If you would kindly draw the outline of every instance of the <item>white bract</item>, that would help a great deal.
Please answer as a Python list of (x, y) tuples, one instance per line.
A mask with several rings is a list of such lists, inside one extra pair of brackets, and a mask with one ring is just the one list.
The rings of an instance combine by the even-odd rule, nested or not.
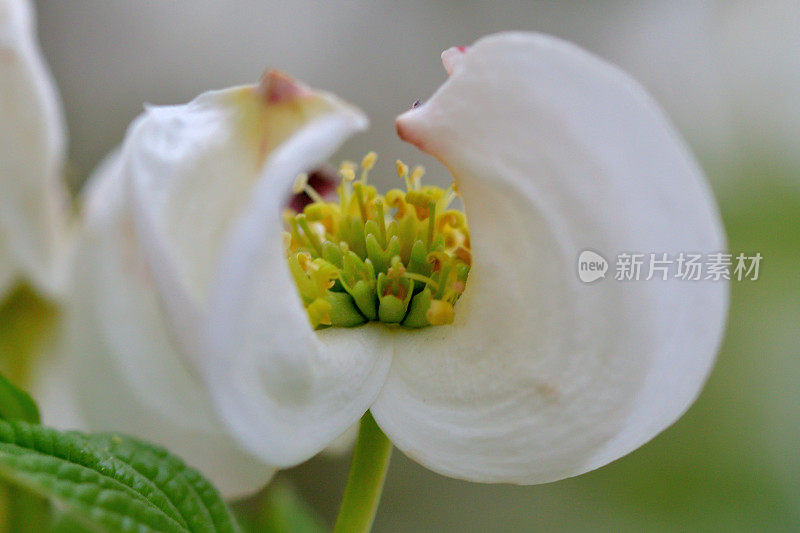
[(33, 12), (28, 2), (23, 0), (0, 0), (0, 299), (18, 279), (28, 281), (46, 296), (60, 296), (65, 288), (67, 255), (69, 248), (68, 207), (66, 191), (62, 179), (66, 133), (57, 92), (37, 45)]
[(712, 365), (726, 315), (727, 283), (706, 281), (579, 282), (574, 263), (583, 249), (594, 249), (612, 257), (621, 252), (719, 252), (726, 246), (715, 206), (700, 169), (664, 115), (640, 86), (619, 70), (566, 42), (538, 34), (510, 33), (485, 37), (467, 49), (450, 49), (442, 55), (449, 78), (427, 102), (397, 118), (399, 136), (438, 158), (453, 174), (469, 218), (473, 267), (452, 324), (412, 330), (371, 323), (353, 328), (312, 329), (287, 266), (280, 213), (296, 177), (326, 161), (346, 138), (368, 125), (361, 112), (328, 93), (313, 91), (279, 73), (269, 73), (260, 84), (206, 93), (184, 106), (150, 108), (131, 126), (123, 146), (96, 173), (87, 196), (86, 221), (72, 329), (76, 364), (85, 379), (80, 389), (95, 425), (133, 430), (168, 445), (217, 481), (228, 494), (250, 491), (265, 479), (268, 467), (292, 466), (319, 452), (369, 410), (396, 447), (438, 473), (479, 482), (542, 483), (580, 474), (608, 463), (638, 447), (675, 421), (695, 399)]

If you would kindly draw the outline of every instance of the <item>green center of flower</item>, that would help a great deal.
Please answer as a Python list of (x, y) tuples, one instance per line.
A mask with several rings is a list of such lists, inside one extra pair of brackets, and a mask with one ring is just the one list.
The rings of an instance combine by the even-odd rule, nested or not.
[(287, 232), (285, 236), (286, 253), (290, 269), (313, 327), (351, 327), (374, 321), (414, 328), (452, 323), (454, 315), (454, 307), (464, 290), (471, 264), (469, 233), (464, 212), (449, 207), (457, 194), (454, 184), (446, 189), (420, 185), (424, 170), (420, 165), (411, 171), (403, 162), (397, 160), (397, 173), (405, 181), (405, 191), (396, 188), (381, 196), (366, 180), (378, 156), (372, 151), (361, 161), (360, 174), (356, 179), (357, 164), (344, 161), (339, 170), (341, 181), (336, 190), (338, 199), (328, 202), (309, 186), (306, 174), (297, 177), (294, 193), (306, 192), (314, 201), (298, 213), (287, 211), (284, 215)]

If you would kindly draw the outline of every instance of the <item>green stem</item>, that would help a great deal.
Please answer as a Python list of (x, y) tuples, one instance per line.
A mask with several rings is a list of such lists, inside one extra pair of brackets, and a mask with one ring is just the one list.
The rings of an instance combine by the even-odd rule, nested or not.
[(357, 441), (355, 447), (348, 479), (338, 516), (334, 528), (334, 533), (365, 533), (370, 531), (378, 507), (391, 453), (392, 444), (375, 422), (368, 410), (361, 420)]

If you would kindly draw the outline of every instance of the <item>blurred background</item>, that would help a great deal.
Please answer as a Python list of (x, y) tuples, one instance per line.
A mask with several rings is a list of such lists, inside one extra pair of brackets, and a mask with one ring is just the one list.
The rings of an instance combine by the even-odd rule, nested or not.
[[(646, 446), (607, 467), (581, 477), (547, 485), (527, 487), (470, 484), (438, 476), (395, 452), (374, 531), (596, 531), (600, 530), (699, 531), (800, 531), (800, 154), (800, 3), (791, 1), (533, 3), (529, 2), (279, 2), (251, 0), (122, 1), (92, 0), (37, 1), (40, 42), (61, 91), (70, 131), (70, 181), (76, 192), (100, 159), (121, 140), (128, 123), (142, 110), (142, 103), (179, 104), (206, 90), (255, 81), (267, 66), (282, 69), (314, 86), (328, 89), (363, 108), (373, 121), (370, 131), (351, 140), (341, 151), (344, 158), (357, 159), (372, 148), (383, 157), (371, 179), (393, 184), (393, 159), (424, 164), (441, 183), (448, 181), (444, 169), (395, 137), (393, 119), (416, 100), (428, 97), (446, 78), (438, 55), (450, 45), (468, 44), (484, 34), (509, 29), (542, 31), (569, 39), (628, 70), (656, 96), (690, 144), (713, 184), (728, 232), (730, 251), (762, 253), (761, 279), (733, 283), (728, 332), (718, 363), (701, 397), (685, 417)], [(280, 481), (293, 484), (324, 521), (332, 521), (343, 489), (349, 457), (319, 458), (278, 476)]]

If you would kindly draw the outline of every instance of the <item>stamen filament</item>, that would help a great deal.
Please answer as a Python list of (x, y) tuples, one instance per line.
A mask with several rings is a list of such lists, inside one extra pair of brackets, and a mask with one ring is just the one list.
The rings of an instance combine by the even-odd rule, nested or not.
[(305, 236), (309, 242), (321, 257), (322, 253), (322, 246), (317, 237), (313, 232), (308, 224), (306, 216), (303, 214), (299, 214), (296, 219), (300, 226)]
[(427, 241), (427, 246), (429, 250), (432, 244), (436, 226), (435, 220), (436, 220), (436, 202), (429, 202), (429, 213)]
[(409, 178), (411, 184), (414, 188), (415, 191), (420, 189), (421, 178), (425, 175), (425, 170), (423, 166), (419, 165), (414, 168)]
[(368, 219), (366, 208), (363, 197), (363, 184), (360, 182), (354, 182), (353, 187), (357, 202), (363, 222), (367, 223), (366, 222)]
[(362, 183), (366, 184), (367, 182), (368, 175), (377, 160), (377, 153), (371, 150), (362, 160), (361, 164), (362, 170), (361, 174), (360, 179)]
[(407, 191), (413, 190), (412, 189), (408, 174), (409, 170), (408, 166), (401, 161), (396, 159), (396, 163), (398, 176), (404, 180), (406, 187)]
[(292, 190), (294, 194), (300, 194), (304, 192), (316, 203), (324, 203), (324, 199), (308, 184), (309, 175), (306, 173), (300, 173), (295, 179)]
[(375, 200), (375, 204), (377, 212), (377, 221), (380, 233), (381, 238), (381, 242), (385, 245), (387, 241), (386, 228), (386, 223), (383, 202), (380, 198)]
[(447, 286), (447, 280), (449, 279), (452, 268), (452, 264), (448, 263), (442, 267), (440, 275), (440, 280), (441, 284), (435, 295), (435, 299), (443, 299), (445, 290)]
[(433, 290), (438, 292), (439, 288), (439, 284), (429, 277), (417, 273), (405, 271), (402, 275), (407, 278), (425, 283), (431, 286)]
[(303, 190), (314, 202), (319, 203), (324, 203), (323, 197), (314, 189), (310, 185), (306, 184), (303, 189)]

